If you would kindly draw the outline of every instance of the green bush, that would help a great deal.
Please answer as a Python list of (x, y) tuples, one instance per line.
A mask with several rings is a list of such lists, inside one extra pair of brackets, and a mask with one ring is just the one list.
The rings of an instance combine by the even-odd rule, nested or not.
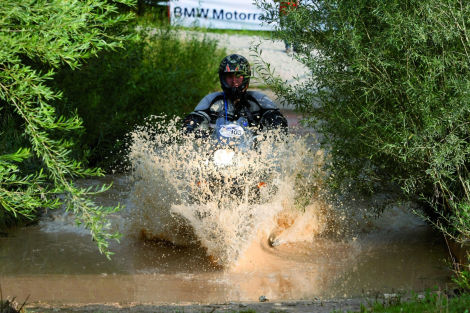
[(47, 85), (60, 67), (77, 68), (83, 60), (103, 50), (119, 48), (128, 37), (126, 26), (132, 18), (132, 13), (120, 14), (118, 7), (133, 7), (134, 0), (100, 0), (78, 1), (56, 0), (46, 1), (27, 1), (1, 0), (0, 5), (0, 145), (0, 228), (7, 227), (14, 219), (34, 219), (42, 207), (55, 208), (61, 205), (75, 214), (77, 223), (81, 223), (88, 228), (100, 251), (109, 256), (109, 240), (117, 238), (118, 234), (112, 233), (106, 216), (119, 208), (97, 206), (89, 197), (96, 192), (87, 188), (76, 187), (72, 178), (103, 175), (101, 170), (96, 168), (84, 168), (82, 163), (71, 157), (71, 149), (74, 144), (74, 139), (83, 128), (80, 120), (75, 114), (66, 118), (59, 115), (52, 103), (61, 97), (61, 93)]
[(91, 164), (109, 168), (122, 159), (125, 135), (136, 125), (141, 124), (148, 115), (157, 114), (178, 115), (192, 110), (202, 97), (218, 88), (217, 67), (224, 55), (224, 51), (217, 48), (216, 42), (205, 38), (188, 37), (183, 40), (180, 33), (164, 27), (140, 32), (136, 39), (125, 44), (125, 49), (102, 53), (90, 61), (78, 71), (62, 70), (54, 81), (57, 88), (63, 91), (63, 99), (58, 105), (64, 112), (77, 110), (78, 114), (83, 120), (86, 131), (81, 138), (80, 150), (91, 150), (87, 157)]
[[(459, 0), (397, 0), (393, 1), (371, 0), (322, 0), (302, 2), (298, 9), (286, 15), (277, 36), (296, 44), (299, 59), (312, 70), (309, 82), (295, 88), (287, 86), (264, 70), (268, 84), (288, 101), (295, 104), (324, 135), (325, 145), (329, 150), (337, 183), (345, 184), (372, 192), (391, 182), (401, 187), (404, 195), (423, 201), (433, 222), (460, 241), (469, 234), (470, 178), (470, 21), (470, 2)], [(271, 22), (278, 20), (278, 9), (270, 2), (261, 1), (260, 5), (272, 13), (267, 20)]]

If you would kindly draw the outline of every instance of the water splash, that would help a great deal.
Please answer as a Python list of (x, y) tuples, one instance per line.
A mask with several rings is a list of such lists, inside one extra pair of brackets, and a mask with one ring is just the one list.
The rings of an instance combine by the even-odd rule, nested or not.
[[(324, 220), (320, 217), (324, 213), (323, 206), (319, 200), (315, 201), (312, 191), (319, 190), (320, 179), (318, 174), (322, 160), (322, 153), (310, 150), (309, 138), (291, 135), (286, 136), (277, 131), (261, 134), (257, 149), (237, 151), (233, 166), (219, 167), (213, 161), (214, 145), (207, 139), (182, 134), (178, 118), (166, 121), (164, 117), (153, 117), (147, 124), (132, 133), (132, 143), (129, 156), (132, 166), (135, 183), (131, 198), (133, 208), (130, 214), (131, 230), (143, 233), (145, 237), (167, 240), (179, 245), (198, 243), (205, 247), (208, 253), (218, 264), (229, 266), (235, 263), (252, 241), (263, 237), (272, 244), (300, 240), (312, 240), (315, 234), (321, 233), (325, 228)], [(291, 219), (289, 223), (281, 222)]]
[[(230, 189), (210, 188), (211, 156), (200, 152), (211, 152), (211, 146), (202, 140), (180, 137), (176, 120), (167, 124), (157, 117), (150, 125), (136, 130), (130, 155), (133, 167), (132, 179), (126, 174), (76, 182), (89, 186), (114, 181), (113, 189), (97, 196), (96, 202), (107, 206), (123, 201), (127, 209), (112, 216), (112, 226), (124, 234), (122, 242), (111, 249), (117, 253), (110, 262), (99, 255), (95, 244), (74, 227), (74, 215), (56, 210), (41, 218), (39, 225), (22, 229), (1, 240), (4, 256), (0, 267), (9, 278), (10, 294), (34, 294), (38, 300), (65, 303), (82, 299), (89, 303), (89, 286), (93, 287), (94, 302), (126, 301), (137, 303), (165, 303), (182, 301), (213, 303), (236, 301), (256, 301), (261, 294), (272, 300), (350, 297), (408, 289), (419, 290), (448, 283), (448, 272), (440, 260), (446, 257), (446, 249), (440, 243), (441, 237), (409, 212), (409, 205), (405, 204), (389, 208), (379, 217), (369, 210), (377, 200), (386, 199), (385, 195), (378, 195), (377, 199), (359, 199), (358, 195), (333, 195), (324, 202), (325, 173), (321, 173), (323, 152), (308, 147), (316, 147), (316, 139), (290, 135), (285, 143), (267, 141), (267, 147), (256, 158), (244, 160), (259, 176), (242, 175), (235, 188), (245, 183), (248, 192), (263, 178), (264, 186), (256, 197), (239, 191), (234, 197)], [(161, 242), (135, 240), (137, 237), (156, 238), (191, 247), (177, 247)], [(265, 152), (273, 152), (272, 158), (261, 159)], [(207, 253), (221, 266), (216, 266), (208, 260)], [(229, 174), (243, 174), (234, 169)], [(195, 289), (208, 291), (194, 294)], [(264, 169), (272, 169), (265, 177)], [(44, 289), (44, 280), (51, 288)], [(74, 287), (64, 290), (65, 285)]]

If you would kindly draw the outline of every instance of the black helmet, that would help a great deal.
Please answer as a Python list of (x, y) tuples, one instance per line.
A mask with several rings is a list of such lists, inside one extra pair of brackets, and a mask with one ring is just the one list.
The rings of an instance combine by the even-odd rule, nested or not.
[[(245, 93), (249, 85), (250, 78), (251, 74), (250, 64), (246, 58), (240, 55), (236, 54), (231, 55), (227, 56), (221, 61), (219, 68), (219, 77), (222, 88), (224, 92), (229, 98), (234, 99), (241, 98)], [(228, 85), (225, 79), (224, 74), (226, 73), (237, 73), (243, 76), (243, 81), (241, 85), (237, 87), (232, 87)]]

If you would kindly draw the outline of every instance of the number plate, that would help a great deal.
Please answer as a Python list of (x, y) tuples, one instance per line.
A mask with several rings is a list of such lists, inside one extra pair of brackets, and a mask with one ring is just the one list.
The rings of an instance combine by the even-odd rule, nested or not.
[(219, 130), (221, 136), (229, 138), (236, 138), (240, 137), (244, 134), (244, 130), (241, 126), (234, 124), (227, 124), (229, 125), (224, 125), (220, 128), (220, 132)]

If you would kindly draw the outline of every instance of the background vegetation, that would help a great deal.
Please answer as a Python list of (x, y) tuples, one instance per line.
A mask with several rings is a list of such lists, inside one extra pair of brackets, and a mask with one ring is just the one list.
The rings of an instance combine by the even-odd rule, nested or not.
[(190, 112), (206, 94), (217, 89), (219, 85), (217, 72), (218, 64), (225, 55), (223, 50), (217, 49), (216, 41), (188, 36), (161, 24), (158, 28), (142, 29), (134, 39), (126, 42), (123, 49), (115, 51), (106, 51), (91, 59), (79, 71), (66, 68), (60, 71), (52, 82), (55, 88), (63, 91), (63, 97), (56, 104), (63, 113), (76, 111), (83, 120), (85, 130), (77, 147), (80, 152), (89, 151), (83, 157), (92, 165), (97, 165), (107, 169), (124, 170), (118, 166), (126, 156), (125, 150), (126, 146), (125, 138), (135, 125), (141, 124), (149, 115), (156, 114), (179, 115)]
[[(297, 46), (298, 58), (311, 69), (311, 81), (293, 89), (271, 75), (265, 66), (264, 73), (268, 84), (289, 102), (295, 104), (324, 135), (324, 143), (331, 155), (330, 169), (334, 174), (336, 187), (352, 185), (354, 189), (370, 193), (386, 186), (399, 185), (404, 196), (421, 202), (426, 210), (427, 218), (444, 232), (461, 242), (470, 239), (470, 39), (470, 2), (459, 0), (400, 0), (392, 1), (370, 0), (316, 0), (301, 2), (299, 8), (283, 16), (282, 28), (278, 28), (277, 35)], [(279, 20), (278, 7), (270, 1), (259, 1), (260, 5), (269, 12), (267, 22)]]

